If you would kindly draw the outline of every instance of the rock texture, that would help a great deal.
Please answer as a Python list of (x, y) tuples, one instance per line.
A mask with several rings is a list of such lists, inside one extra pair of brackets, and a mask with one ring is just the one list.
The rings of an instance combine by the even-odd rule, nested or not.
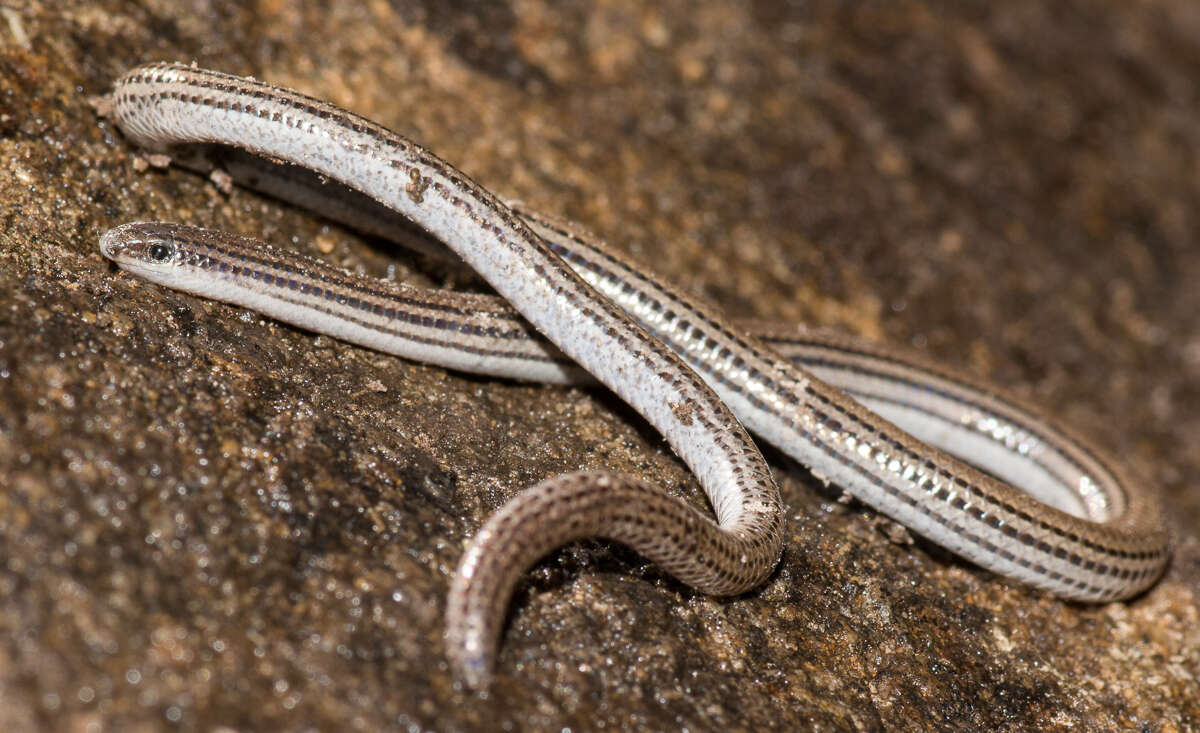
[[(1200, 253), (1194, 243), (1200, 227), (1200, 12), (1189, 2), (948, 4), (927, 2), (421, 2), (305, 3), (18, 1), (0, 5), (0, 729), (13, 730), (503, 729), (971, 729), (1184, 730), (1200, 728), (1200, 492)], [(131, 279), (108, 265), (95, 246), (106, 227), (144, 217), (217, 225), (321, 254), (344, 265), (436, 284), (463, 278), (243, 190), (226, 194), (185, 171), (151, 171), (88, 103), (128, 67), (147, 60), (191, 61), (260, 77), (341, 103), (421, 141), (499, 193), (580, 221), (734, 315), (803, 321), (917, 346), (1032, 397), (1092, 434), (1164, 490), (1178, 542), (1173, 567), (1157, 587), (1131, 603), (1080, 607), (1016, 587), (923, 544), (893, 543), (878, 521), (771, 453), (791, 512), (787, 550), (776, 577), (748, 596), (720, 601), (691, 593), (629, 552), (598, 542), (567, 548), (541, 563), (514, 605), (495, 687), (486, 699), (462, 693), (447, 675), (441, 639), (443, 596), (465, 541), (493, 509), (531, 482), (568, 469), (607, 467), (651, 477), (700, 503), (689, 475), (636, 415), (604, 393), (476, 379), (381, 356)]]

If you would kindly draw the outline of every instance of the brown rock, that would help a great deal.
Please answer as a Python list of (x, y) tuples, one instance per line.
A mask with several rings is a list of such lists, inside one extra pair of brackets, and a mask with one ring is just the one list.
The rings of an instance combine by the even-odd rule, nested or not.
[[(445, 3), (133, 3), (29, 0), (0, 7), (0, 729), (278, 729), (992, 729), (1183, 730), (1200, 727), (1200, 560), (1195, 533), (1200, 521), (1200, 291), (1197, 54), (1200, 15), (1189, 3), (956, 5), (911, 3), (483, 3), (472, 10)], [(1070, 605), (1009, 584), (922, 544), (897, 545), (787, 461), (775, 461), (791, 514), (788, 548), (778, 574), (758, 591), (730, 601), (697, 596), (628, 552), (597, 542), (566, 549), (540, 564), (514, 606), (494, 691), (484, 700), (454, 690), (441, 643), (443, 596), (465, 540), (489, 513), (530, 482), (570, 469), (609, 467), (650, 477), (694, 498), (692, 479), (637, 416), (605, 393), (476, 379), (373, 354), (129, 278), (108, 265), (95, 246), (105, 228), (133, 218), (163, 218), (233, 229), (381, 274), (389, 262), (413, 280), (456, 279), (403, 252), (375, 247), (289, 207), (176, 170), (144, 170), (136, 151), (88, 105), (124, 70), (145, 60), (194, 60), (204, 66), (257, 76), (338, 102), (419, 140), (499, 193), (579, 221), (735, 315), (798, 320), (916, 345), (1033, 397), (1095, 436), (1165, 490), (1179, 544), (1170, 574), (1140, 600), (1105, 606)]]

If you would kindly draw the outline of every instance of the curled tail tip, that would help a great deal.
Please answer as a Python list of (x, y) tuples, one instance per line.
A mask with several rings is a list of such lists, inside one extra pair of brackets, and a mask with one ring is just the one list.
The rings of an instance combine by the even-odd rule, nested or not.
[(467, 691), (482, 696), (486, 696), (492, 680), (492, 672), (493, 662), (491, 655), (481, 654), (471, 654), (467, 652), (451, 650), (450, 655), (450, 669), (455, 681)]
[(464, 609), (465, 604), (455, 604), (456, 594), (452, 591), (450, 604), (447, 610), (445, 639), (446, 654), (451, 674), (456, 683), (468, 691), (484, 696), (491, 682), (495, 661), (495, 649), (494, 634), (490, 634), (485, 619)]

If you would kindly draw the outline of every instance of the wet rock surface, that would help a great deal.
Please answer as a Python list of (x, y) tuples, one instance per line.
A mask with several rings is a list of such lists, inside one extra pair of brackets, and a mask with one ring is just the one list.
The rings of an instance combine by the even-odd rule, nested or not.
[[(29, 2), (0, 6), (0, 729), (10, 730), (275, 729), (993, 729), (1184, 730), (1199, 727), (1200, 472), (1199, 208), (1200, 14), (1189, 3), (942, 5), (917, 3), (494, 3), (376, 2), (358, 4)], [(338, 264), (434, 285), (463, 278), (244, 190), (227, 194), (183, 170), (147, 171), (133, 148), (89, 105), (122, 71), (147, 60), (190, 61), (262, 78), (340, 103), (421, 142), (500, 194), (578, 221), (734, 315), (800, 321), (915, 346), (1033, 398), (1091, 435), (1164, 490), (1178, 545), (1165, 580), (1133, 603), (1076, 606), (1009, 584), (922, 543), (894, 543), (862, 507), (844, 505), (796, 466), (769, 451), (789, 507), (788, 545), (777, 575), (746, 597), (718, 600), (695, 594), (629, 552), (597, 541), (566, 548), (538, 565), (515, 602), (491, 696), (464, 695), (448, 676), (441, 639), (444, 594), (467, 537), (524, 485), (567, 470), (607, 467), (652, 478), (701, 504), (690, 476), (638, 416), (605, 393), (473, 378), (378, 355), (130, 278), (106, 263), (95, 244), (106, 227), (154, 217), (221, 227), (322, 255)]]

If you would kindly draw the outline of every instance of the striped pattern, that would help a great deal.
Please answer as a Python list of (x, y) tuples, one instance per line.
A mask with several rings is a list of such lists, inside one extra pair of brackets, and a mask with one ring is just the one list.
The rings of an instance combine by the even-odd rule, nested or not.
[[(778, 495), (760, 456), (706, 382), (747, 426), (828, 480), (919, 533), (991, 570), (1072, 599), (1100, 601), (1135, 595), (1156, 580), (1169, 558), (1169, 541), (1154, 494), (1128, 478), (1117, 463), (1030, 408), (979, 383), (895, 350), (773, 328), (762, 341), (731, 326), (709, 309), (635, 268), (568, 225), (511, 209), (435, 156), (391, 132), (329, 105), (266, 84), (178, 65), (154, 65), (133, 71), (116, 84), (113, 117), (131, 140), (157, 151), (177, 143), (218, 142), (305, 166), (362, 192), (432, 232), (485, 277), (512, 306), (481, 296), (454, 296), (372, 281), (223, 235), (152, 224), (127, 225), (106, 234), (101, 249), (128, 270), (164, 284), (251, 307), (292, 323), (411, 358), (484, 373), (559, 381), (578, 378), (569, 357), (640, 410), (696, 472), (718, 515), (715, 523), (635, 478), (591, 474), (559, 477), (525, 491), (481, 529), (465, 555), (448, 604), (448, 652), (457, 671), (471, 684), (485, 684), (510, 587), (528, 562), (565, 540), (599, 534), (629, 543), (682, 579), (709, 593), (737, 593), (760, 582), (778, 559), (782, 518)], [(900, 420), (938, 447), (923, 443), (864, 405)], [(963, 461), (963, 457), (1028, 489), (1023, 492)]]

